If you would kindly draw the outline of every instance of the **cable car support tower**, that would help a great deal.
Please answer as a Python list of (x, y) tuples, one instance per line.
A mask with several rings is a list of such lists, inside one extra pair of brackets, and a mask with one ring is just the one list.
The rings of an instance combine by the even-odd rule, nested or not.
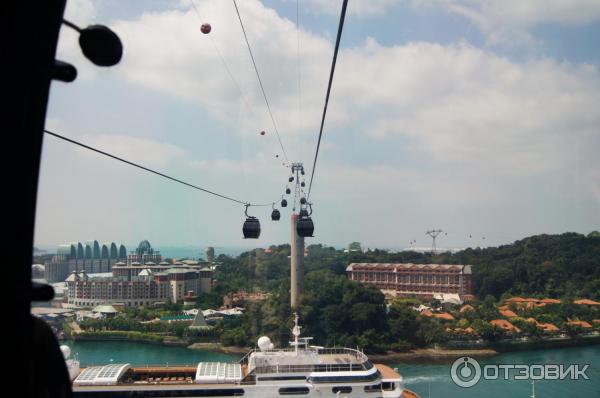
[(428, 235), (432, 237), (432, 249), (431, 253), (434, 255), (437, 254), (436, 241), (437, 236), (444, 231), (440, 229), (434, 229), (426, 232), (426, 235)]
[[(291, 304), (291, 308), (297, 308), (304, 290), (304, 251), (305, 249), (304, 238), (312, 236), (314, 231), (314, 225), (306, 207), (310, 207), (312, 212), (312, 206), (306, 201), (304, 190), (305, 184), (303, 177), (305, 174), (303, 163), (296, 163), (290, 165), (291, 171), (291, 175), (288, 180), (290, 183), (295, 182), (294, 195), (291, 217), (291, 232), (290, 275), (291, 288), (290, 292)], [(297, 204), (299, 204), (299, 213), (295, 212)], [(286, 193), (291, 193), (291, 190), (286, 189)], [(298, 197), (300, 198), (298, 203)]]

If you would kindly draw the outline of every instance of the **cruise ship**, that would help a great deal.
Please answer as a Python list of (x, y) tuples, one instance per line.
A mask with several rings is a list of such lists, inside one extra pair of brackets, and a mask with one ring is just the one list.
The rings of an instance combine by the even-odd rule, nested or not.
[(294, 339), (288, 348), (276, 350), (268, 337), (264, 336), (258, 340), (258, 348), (250, 351), (237, 363), (211, 362), (201, 362), (196, 366), (135, 366), (126, 363), (87, 367), (80, 369), (77, 360), (67, 359), (75, 397), (241, 397), (262, 398), (287, 396), (348, 398), (359, 397), (420, 398), (417, 394), (404, 388), (400, 374), (395, 370), (383, 364), (373, 364), (362, 351), (348, 348), (328, 348), (310, 345), (311, 337), (301, 337), (297, 314), (292, 332)]

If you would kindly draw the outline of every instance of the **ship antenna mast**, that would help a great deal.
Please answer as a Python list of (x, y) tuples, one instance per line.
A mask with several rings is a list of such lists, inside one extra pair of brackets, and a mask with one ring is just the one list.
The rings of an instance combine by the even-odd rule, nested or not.
[(300, 332), (301, 327), (299, 325), (298, 320), (299, 322), (299, 317), (297, 313), (295, 311), (294, 315), (295, 317), (294, 322), (294, 326), (292, 330), (292, 334), (294, 335), (295, 354), (298, 355), (299, 340)]

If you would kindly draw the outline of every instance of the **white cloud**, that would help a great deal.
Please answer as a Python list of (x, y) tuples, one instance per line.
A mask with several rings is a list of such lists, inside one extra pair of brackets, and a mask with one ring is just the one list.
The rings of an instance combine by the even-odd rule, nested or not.
[[(272, 125), (260, 91), (237, 17), (230, 2), (197, 2), (196, 6), (203, 19), (199, 19), (193, 9), (143, 14), (138, 20), (117, 22), (114, 27), (125, 43), (125, 55), (117, 70), (129, 81), (149, 87), (169, 95), (197, 103), (229, 124), (241, 125), (244, 132), (252, 134), (263, 129), (273, 133)], [(322, 55), (331, 53), (331, 43), (306, 31), (301, 32), (302, 53), (301, 58), (302, 75), (308, 76), (302, 82), (302, 113), (315, 116), (298, 118), (296, 30), (294, 23), (281, 17), (257, 1), (243, 1), (239, 6), (271, 106), (280, 132), (288, 136), (299, 131), (314, 130), (323, 99), (328, 59)], [(242, 98), (223, 65), (213, 44), (217, 46), (243, 93)], [(202, 22), (210, 22), (213, 30), (209, 35), (204, 35), (198, 30)]]
[[(421, 42), (389, 47), (381, 45), (369, 38), (362, 46), (341, 50), (326, 125), (327, 131), (351, 128), (398, 146), (398, 139), (415, 150), (436, 160), (471, 167), (476, 165), (500, 174), (507, 172), (534, 173), (559, 169), (571, 155), (562, 152), (566, 142), (576, 140), (584, 145), (596, 144), (600, 115), (595, 110), (600, 108), (600, 75), (594, 66), (560, 63), (549, 58), (517, 63), (462, 42), (446, 46)], [(126, 56), (117, 70), (127, 81), (203, 106), (228, 125), (241, 126), (241, 134), (256, 134), (259, 125), (269, 130), (270, 124), (234, 11), (229, 3), (196, 2), (198, 10), (214, 26), (210, 36), (199, 33), (200, 20), (192, 9), (143, 14), (138, 20), (116, 22), (115, 27), (125, 43)], [(256, 1), (244, 1), (240, 7), (271, 104), (286, 146), (303, 149), (300, 153), (311, 153), (314, 146), (305, 139), (314, 136), (319, 124), (332, 44), (326, 38), (302, 31), (303, 118), (297, 118), (295, 25)], [(211, 43), (211, 39), (217, 43), (247, 98), (241, 100)], [(506, 14), (518, 14), (514, 9), (487, 2), (485, 8), (501, 9)], [(527, 14), (532, 7), (526, 6), (520, 12)], [(244, 109), (247, 102), (252, 109)]]
[[(593, 110), (600, 108), (600, 75), (595, 67), (560, 63), (547, 59), (518, 64), (463, 43), (447, 46), (428, 43), (414, 43), (397, 47), (382, 47), (371, 41), (365, 47), (345, 51), (341, 59), (333, 107), (344, 107), (343, 112), (363, 116), (354, 123), (360, 123), (365, 131), (376, 136), (396, 136), (406, 138), (420, 151), (429, 154), (438, 160), (471, 164), (492, 163), (497, 171), (509, 165), (524, 172), (560, 167), (565, 157), (562, 151), (564, 143), (574, 139), (596, 144), (600, 115)], [(360, 73), (355, 73), (356, 64), (361, 64)]]
[(582, 0), (578, 1), (566, 0), (531, 0), (527, 1), (517, 0), (412, 0), (415, 6), (442, 7), (450, 12), (466, 18), (479, 27), (487, 37), (488, 43), (494, 45), (498, 44), (516, 46), (533, 46), (538, 42), (527, 29), (543, 23), (550, 23), (562, 25), (577, 25), (586, 24), (600, 20), (600, 2), (593, 0)]
[[(394, 236), (396, 223), (388, 214), (396, 209), (415, 225), (456, 208), (457, 218), (477, 217), (474, 208), (488, 203), (502, 215), (502, 206), (514, 206), (524, 218), (534, 210), (519, 207), (524, 200), (534, 209), (547, 196), (559, 204), (551, 209), (563, 211), (573, 188), (588, 207), (572, 211), (597, 217), (589, 208), (589, 198), (599, 202), (600, 174), (589, 170), (600, 170), (600, 161), (595, 153), (600, 146), (600, 73), (594, 66), (543, 59), (515, 62), (462, 42), (448, 45), (420, 42), (385, 47), (372, 38), (362, 44), (340, 51), (315, 186), (320, 211), (337, 217), (322, 217), (320, 226), (325, 241), (344, 241), (335, 234), (350, 234), (352, 223), (366, 225), (365, 236), (348, 236), (347, 240)], [(121, 20), (112, 26), (124, 41), (125, 55), (122, 64), (111, 70), (133, 90), (140, 87), (164, 94), (165, 102), (194, 104), (217, 117), (227, 129), (243, 135), (266, 129), (270, 140), (274, 138), (239, 25), (230, 2), (196, 2), (202, 21), (191, 8), (145, 14), (134, 20)], [(285, 145), (295, 154), (305, 154), (304, 162), (311, 163), (322, 108), (332, 52), (332, 40), (308, 31), (302, 31), (302, 118), (297, 119), (296, 44), (295, 24), (253, 0), (238, 3)], [(192, 182), (199, 180), (216, 191), (262, 202), (281, 189), (281, 178), (269, 170), (273, 154), (258, 149), (244, 159), (216, 155), (214, 160), (193, 160), (184, 148), (147, 139), (103, 134), (83, 137), (87, 142), (152, 167), (166, 165), (174, 174)], [(407, 152), (420, 159), (425, 168), (399, 160), (387, 163), (378, 159), (379, 149)], [(211, 43), (211, 36), (220, 49), (246, 97), (241, 100)], [(357, 135), (362, 146), (352, 152), (372, 160), (366, 165), (345, 152)], [(198, 32), (201, 22), (211, 22), (213, 30), (209, 37)], [(206, 216), (212, 225), (222, 224), (216, 210)], [(226, 216), (233, 221), (238, 214)]]

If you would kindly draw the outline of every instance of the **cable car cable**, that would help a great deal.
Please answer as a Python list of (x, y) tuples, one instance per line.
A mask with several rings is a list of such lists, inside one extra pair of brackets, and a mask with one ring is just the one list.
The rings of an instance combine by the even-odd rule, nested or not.
[(301, 115), (301, 79), (300, 56), (300, 29), (299, 12), (300, 14), (299, 7), (299, 0), (296, 0), (296, 16), (297, 50), (297, 74), (298, 96), (298, 126), (300, 125)]
[(247, 46), (258, 81), (270, 116), (276, 135), (285, 158), (287, 163), (289, 164), (289, 160), (287, 154), (285, 150), (279, 133), (277, 127), (263, 84), (254, 58), (241, 16), (237, 5), (236, 0), (233, 0), (233, 2)]
[(317, 145), (315, 153), (309, 186), (307, 198), (310, 198), (311, 190), (313, 182), (314, 174), (319, 151), (328, 104), (331, 89), (338, 53), (345, 17), (348, 0), (344, 0), (342, 6), (334, 53), (331, 68), (328, 85), (322, 118), (320, 128)]
[(255, 204), (239, 200), (213, 191), (194, 185), (162, 173), (148, 168), (127, 160), (74, 140), (48, 130), (44, 129), (44, 133), (48, 134), (65, 141), (114, 159), (138, 168), (160, 176), (187, 186), (224, 199), (248, 206), (255, 207), (260, 207), (271, 206), (276, 202), (271, 202), (263, 204)]

